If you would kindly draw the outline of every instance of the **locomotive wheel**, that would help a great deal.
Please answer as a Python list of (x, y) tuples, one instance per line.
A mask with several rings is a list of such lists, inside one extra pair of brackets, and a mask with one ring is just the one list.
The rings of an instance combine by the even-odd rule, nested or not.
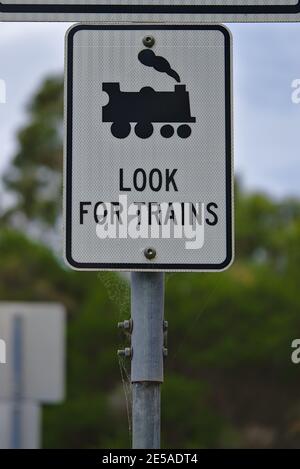
[(131, 128), (130, 124), (127, 122), (116, 122), (111, 125), (111, 132), (114, 137), (121, 139), (125, 138), (130, 134)]
[(189, 137), (191, 134), (191, 127), (185, 124), (182, 125), (177, 128), (177, 133), (179, 137), (184, 139)]
[(161, 129), (160, 131), (162, 136), (165, 138), (169, 138), (173, 136), (174, 132), (174, 128), (170, 125), (164, 125)]
[(155, 95), (156, 94), (155, 90), (151, 87), (147, 87), (149, 86), (141, 88), (140, 92), (142, 95), (151, 96)]
[(138, 137), (143, 139), (147, 139), (148, 138), (152, 135), (153, 131), (153, 125), (149, 122), (147, 123), (143, 122), (139, 122), (141, 123), (137, 123), (135, 127), (135, 132)]

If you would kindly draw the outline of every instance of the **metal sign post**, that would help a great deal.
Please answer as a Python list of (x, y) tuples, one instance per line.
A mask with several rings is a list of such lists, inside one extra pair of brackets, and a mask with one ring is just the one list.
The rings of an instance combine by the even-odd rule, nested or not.
[(151, 449), (160, 448), (160, 386), (163, 381), (163, 357), (166, 352), (164, 345), (164, 273), (139, 273), (131, 273), (131, 312), (132, 316), (131, 369), (132, 395), (132, 419), (133, 425), (132, 430), (133, 448), (144, 448)]
[(144, 24), (82, 25), (71, 27), (66, 38), (66, 83), (65, 208), (65, 258), (73, 269), (131, 271), (131, 319), (118, 324), (131, 334), (131, 346), (117, 353), (131, 358), (133, 448), (160, 448), (160, 388), (163, 381), (163, 358), (168, 353), (164, 341), (167, 325), (164, 319), (164, 271), (221, 271), (229, 266), (233, 258), (232, 219), (232, 166), (231, 41), (230, 34), (225, 27), (217, 25), (162, 25)]
[(118, 323), (118, 327), (122, 328), (131, 334), (131, 347), (118, 351), (118, 355), (131, 358), (132, 407), (132, 448), (137, 449), (155, 449), (160, 448), (160, 421), (161, 416), (160, 387), (163, 381), (163, 359), (167, 354), (167, 350), (165, 340), (167, 332), (167, 321), (164, 321), (164, 273), (144, 273), (136, 272), (131, 274), (131, 320)]
[(22, 401), (24, 393), (23, 387), (24, 371), (24, 348), (23, 344), (24, 336), (24, 318), (20, 315), (16, 315), (13, 319), (12, 329), (13, 359), (13, 380), (12, 413), (11, 440), (11, 449), (22, 449)]

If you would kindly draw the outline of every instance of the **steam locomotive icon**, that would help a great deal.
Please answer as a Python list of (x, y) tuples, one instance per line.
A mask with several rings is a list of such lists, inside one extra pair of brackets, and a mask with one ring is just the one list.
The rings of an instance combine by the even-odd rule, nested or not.
[(192, 130), (190, 124), (196, 122), (196, 118), (191, 116), (189, 94), (186, 90), (186, 86), (181, 84), (176, 84), (173, 91), (156, 91), (149, 86), (141, 88), (139, 92), (125, 92), (120, 90), (120, 83), (116, 82), (106, 82), (102, 84), (102, 88), (109, 96), (109, 100), (108, 104), (102, 107), (102, 122), (111, 123), (111, 132), (114, 137), (121, 139), (127, 138), (131, 131), (131, 123), (135, 123), (134, 131), (137, 136), (142, 139), (148, 139), (154, 132), (153, 123), (161, 123), (165, 124), (160, 128), (161, 135), (165, 138), (169, 138), (174, 135), (175, 129), (171, 124), (180, 124), (177, 128), (177, 135), (182, 138), (188, 138), (191, 134)]

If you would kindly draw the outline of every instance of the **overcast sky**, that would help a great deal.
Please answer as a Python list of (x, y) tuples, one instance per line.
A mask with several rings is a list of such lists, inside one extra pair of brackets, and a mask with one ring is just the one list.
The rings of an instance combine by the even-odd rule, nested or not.
[[(293, 80), (300, 79), (300, 24), (250, 24), (228, 25), (233, 34), (234, 46), (234, 95), (235, 169), (242, 179), (246, 188), (263, 190), (275, 196), (300, 195), (300, 104), (293, 104), (291, 97)], [(64, 35), (69, 24), (41, 23), (2, 23), (0, 29), (0, 79), (5, 80), (7, 87), (7, 104), (0, 104), (0, 174), (4, 171), (16, 149), (16, 132), (26, 121), (26, 105), (38, 86), (47, 75), (63, 71), (64, 53)]]

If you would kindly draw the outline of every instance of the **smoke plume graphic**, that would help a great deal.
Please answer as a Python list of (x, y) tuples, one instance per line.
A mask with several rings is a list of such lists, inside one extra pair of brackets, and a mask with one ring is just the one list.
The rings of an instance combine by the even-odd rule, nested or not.
[(138, 58), (141, 63), (146, 66), (151, 67), (160, 72), (165, 73), (176, 80), (178, 82), (180, 82), (180, 78), (177, 72), (172, 69), (168, 61), (164, 58), (160, 56), (157, 56), (152, 50), (148, 49), (144, 49), (138, 54)]

